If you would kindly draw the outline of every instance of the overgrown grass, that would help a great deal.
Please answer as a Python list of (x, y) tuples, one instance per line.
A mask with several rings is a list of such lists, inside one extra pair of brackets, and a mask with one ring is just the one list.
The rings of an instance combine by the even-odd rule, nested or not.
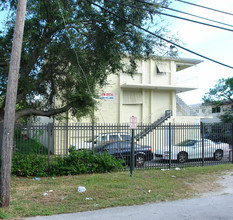
[[(128, 172), (117, 172), (101, 174), (89, 174), (73, 176), (53, 177), (46, 177), (36, 180), (33, 178), (26, 178), (12, 177), (11, 186), (11, 198), (10, 207), (0, 209), (0, 217), (8, 219), (40, 215), (49, 215), (61, 213), (66, 213), (100, 209), (109, 207), (124, 206), (156, 202), (176, 200), (193, 197), (198, 195), (198, 189), (202, 187), (204, 182), (208, 185), (213, 184), (214, 180), (224, 171), (233, 170), (233, 164), (226, 165), (211, 166), (201, 167), (183, 168), (180, 170), (171, 170), (167, 171), (155, 170), (145, 170), (135, 171), (132, 178)], [(86, 186), (86, 192), (78, 193), (78, 186)]]

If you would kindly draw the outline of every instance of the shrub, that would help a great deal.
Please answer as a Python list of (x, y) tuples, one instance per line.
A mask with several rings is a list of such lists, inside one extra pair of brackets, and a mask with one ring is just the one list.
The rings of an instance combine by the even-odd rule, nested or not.
[(70, 154), (63, 158), (59, 157), (51, 164), (49, 171), (50, 175), (56, 175), (54, 176), (65, 175), (71, 175), (88, 173), (109, 172), (119, 169), (123, 169), (123, 162), (122, 160), (118, 160), (114, 158), (109, 154), (105, 153), (106, 154), (97, 154), (93, 152), (88, 150), (84, 150), (80, 151), (71, 150)]
[(34, 176), (40, 177), (49, 176), (54, 176), (73, 175), (89, 173), (109, 172), (123, 168), (123, 160), (118, 160), (107, 153), (102, 154), (98, 154), (91, 151), (86, 150), (80, 151), (71, 150), (70, 154), (65, 156), (64, 159), (60, 156), (54, 158), (51, 162), (48, 168), (48, 156), (44, 155), (31, 154), (23, 155), (19, 153), (14, 153), (12, 159), (12, 174), (19, 176), (25, 176), (23, 177)]
[(12, 174), (19, 176), (48, 176), (48, 171), (47, 158), (46, 156), (33, 154), (24, 155), (17, 153), (15, 153), (12, 158)]

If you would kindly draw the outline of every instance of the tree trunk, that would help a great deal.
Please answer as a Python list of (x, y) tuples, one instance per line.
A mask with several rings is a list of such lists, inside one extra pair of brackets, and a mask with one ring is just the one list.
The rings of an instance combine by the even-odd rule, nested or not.
[(17, 13), (15, 25), (13, 42), (11, 56), (9, 73), (8, 78), (7, 90), (5, 108), (4, 121), (3, 130), (2, 151), (1, 174), (0, 197), (0, 203), (1, 207), (8, 207), (10, 200), (10, 193), (11, 171), (12, 154), (13, 142), (14, 126), (15, 120), (15, 113), (17, 92), (18, 84), (18, 77), (20, 64), (21, 52), (23, 36), (24, 24), (27, 0), (18, 0)]

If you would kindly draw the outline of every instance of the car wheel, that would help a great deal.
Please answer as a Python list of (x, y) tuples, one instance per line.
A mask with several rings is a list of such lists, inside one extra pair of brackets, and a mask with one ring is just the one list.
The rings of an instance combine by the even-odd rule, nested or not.
[(188, 160), (188, 156), (186, 152), (181, 152), (177, 155), (177, 159), (179, 163), (183, 163), (187, 161)]
[(222, 160), (223, 156), (223, 152), (221, 150), (217, 150), (216, 152), (215, 150), (214, 156), (214, 160), (218, 161)]
[(143, 155), (136, 155), (135, 158), (135, 166), (138, 167), (142, 167), (144, 165), (145, 159)]

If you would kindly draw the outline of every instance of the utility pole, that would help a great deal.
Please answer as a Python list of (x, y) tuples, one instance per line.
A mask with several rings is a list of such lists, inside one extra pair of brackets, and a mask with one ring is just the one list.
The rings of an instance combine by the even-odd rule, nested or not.
[(26, 7), (27, 0), (18, 0), (17, 12), (15, 24), (13, 41), (11, 55), (9, 72), (8, 79), (7, 88), (5, 109), (3, 129), (2, 152), (1, 172), (0, 193), (0, 207), (8, 207), (10, 200), (10, 193), (11, 171), (12, 153), (13, 143), (13, 139), (15, 119), (15, 115), (16, 101), (18, 85), (18, 79), (20, 63), (23, 35), (25, 17)]

